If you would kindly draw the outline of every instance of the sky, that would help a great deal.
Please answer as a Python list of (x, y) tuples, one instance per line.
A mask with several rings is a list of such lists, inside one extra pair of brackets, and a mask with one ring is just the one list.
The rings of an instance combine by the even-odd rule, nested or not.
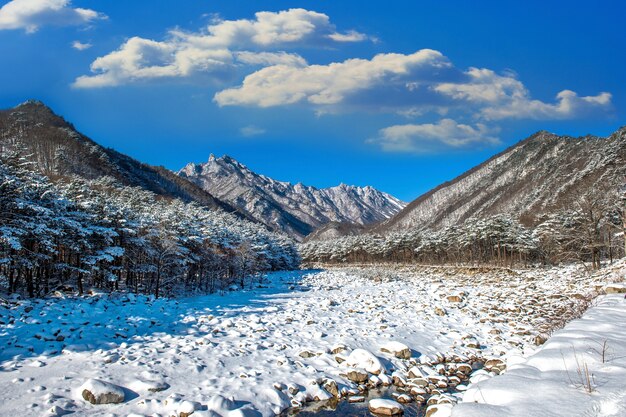
[(211, 154), (230, 155), (257, 172), (283, 181), (325, 187), (341, 183), (373, 186), (408, 202), (541, 129), (568, 136), (596, 135), (607, 136), (626, 123), (626, 31), (623, 24), (626, 8), (621, 1), (388, 1), (287, 1), (143, 0), (121, 1), (85, 0), (0, 0), (0, 108), (10, 108), (28, 99), (40, 99), (94, 140), (145, 162), (177, 170), (189, 162), (205, 162)]

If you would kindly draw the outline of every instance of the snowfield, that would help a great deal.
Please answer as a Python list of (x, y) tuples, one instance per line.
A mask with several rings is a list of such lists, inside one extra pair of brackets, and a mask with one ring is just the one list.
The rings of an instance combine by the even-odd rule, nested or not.
[[(124, 294), (97, 294), (80, 298), (59, 293), (43, 300), (11, 300), (0, 303), (0, 415), (55, 416), (72, 413), (82, 416), (270, 416), (312, 402), (359, 395), (366, 386), (395, 384), (397, 402), (423, 401), (433, 416), (557, 416), (624, 416), (626, 364), (626, 304), (623, 293), (600, 296), (582, 319), (573, 321), (541, 347), (553, 329), (578, 316), (591, 298), (609, 282), (624, 282), (623, 268), (591, 278), (575, 268), (521, 271), (450, 268), (358, 268), (273, 273), (249, 290), (174, 300)], [(593, 375), (590, 389), (580, 382), (577, 368), (581, 367)], [(369, 407), (397, 403), (380, 400)]]

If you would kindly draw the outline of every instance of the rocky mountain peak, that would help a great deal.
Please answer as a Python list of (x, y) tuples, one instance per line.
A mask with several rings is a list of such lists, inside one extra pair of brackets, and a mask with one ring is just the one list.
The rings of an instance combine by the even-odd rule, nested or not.
[(178, 173), (198, 185), (208, 192), (236, 206), (274, 230), (279, 230), (297, 238), (302, 238), (316, 229), (330, 222), (349, 223), (364, 225), (387, 219), (404, 207), (404, 203), (388, 194), (379, 191), (371, 187), (358, 187), (342, 183), (334, 187), (320, 189), (299, 183), (294, 185), (288, 182), (280, 181), (256, 173), (227, 154), (217, 158), (213, 154), (205, 164), (189, 164)]

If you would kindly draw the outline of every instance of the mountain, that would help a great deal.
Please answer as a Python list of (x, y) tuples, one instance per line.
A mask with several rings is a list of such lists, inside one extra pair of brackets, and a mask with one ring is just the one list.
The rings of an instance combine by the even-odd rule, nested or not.
[(545, 215), (567, 207), (573, 200), (585, 194), (598, 195), (617, 190), (624, 185), (626, 174), (626, 128), (622, 128), (606, 138), (593, 136), (577, 137), (560, 136), (544, 131), (539, 132), (500, 153), (449, 182), (444, 183), (413, 201), (392, 218), (375, 227), (374, 231), (380, 233), (402, 230), (409, 228), (436, 229), (446, 226), (458, 224), (471, 217), (483, 217), (503, 213), (516, 217), (525, 225), (534, 225)]
[(109, 148), (105, 148), (78, 132), (73, 125), (54, 113), (50, 108), (38, 101), (30, 100), (12, 109), (0, 111), (0, 152), (5, 148), (18, 148), (33, 161), (41, 172), (53, 180), (74, 175), (88, 179), (95, 179), (106, 176), (112, 177), (123, 185), (141, 187), (163, 197), (178, 198), (186, 202), (196, 202), (209, 208), (237, 212), (235, 208), (221, 201), (197, 186), (163, 167), (150, 166)]
[(335, 187), (320, 189), (298, 183), (294, 185), (288, 182), (278, 181), (256, 173), (229, 156), (216, 157), (212, 154), (207, 163), (201, 164), (189, 163), (178, 174), (196, 184), (208, 192), (242, 210), (272, 229), (284, 232), (297, 238), (302, 238), (315, 230), (331, 222), (365, 225), (388, 219), (404, 207), (405, 203), (370, 186), (362, 187), (350, 186), (343, 184)]

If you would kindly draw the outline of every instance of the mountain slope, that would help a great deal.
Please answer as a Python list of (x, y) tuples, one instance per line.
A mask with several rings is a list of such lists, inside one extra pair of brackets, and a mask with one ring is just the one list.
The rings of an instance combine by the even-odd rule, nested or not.
[(375, 231), (381, 233), (415, 227), (422, 229), (436, 229), (450, 225), (459, 224), (471, 217), (482, 217), (502, 213), (517, 217), (524, 223), (532, 225), (544, 215), (566, 207), (573, 199), (586, 193), (601, 193), (615, 190), (624, 183), (626, 172), (626, 128), (622, 128), (607, 138), (588, 136), (576, 138), (556, 135), (542, 131), (522, 141), (451, 181), (444, 183), (413, 201), (394, 217), (376, 227)]
[(162, 167), (156, 167), (145, 164), (112, 149), (103, 147), (75, 130), (74, 126), (63, 119), (42, 103), (37, 101), (28, 101), (12, 109), (0, 111), (0, 148), (20, 148), (28, 155), (42, 173), (53, 179), (75, 175), (88, 179), (94, 179), (106, 176), (112, 177), (123, 185), (138, 186), (162, 196), (177, 198), (187, 202), (192, 201), (213, 209), (221, 209), (231, 212), (237, 211), (233, 207), (221, 201), (202, 189)]
[(361, 187), (342, 185), (324, 189), (278, 181), (255, 173), (229, 156), (217, 158), (211, 155), (207, 163), (201, 164), (190, 163), (179, 172), (180, 176), (188, 179), (210, 193), (248, 213), (253, 217), (275, 230), (282, 231), (299, 238), (306, 236), (314, 230), (331, 222), (352, 223), (363, 225), (375, 223), (391, 217), (404, 207), (404, 203), (388, 194), (379, 191), (371, 187)]

